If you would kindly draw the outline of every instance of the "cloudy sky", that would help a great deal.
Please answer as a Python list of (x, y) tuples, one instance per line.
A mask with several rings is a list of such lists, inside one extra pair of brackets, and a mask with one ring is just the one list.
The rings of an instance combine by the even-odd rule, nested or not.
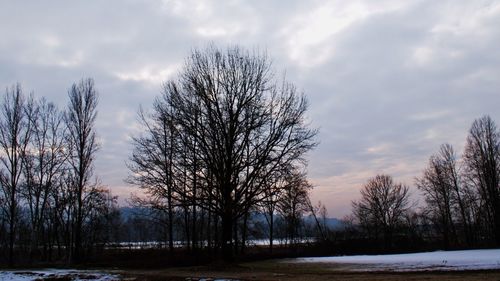
[(500, 1), (389, 1), (342, 1), (208, 1), (174, 0), (52, 1), (14, 1), (0, 0), (0, 87), (5, 88), (17, 82), (21, 82), (26, 92), (34, 91), (37, 96), (45, 96), (62, 107), (66, 105), (67, 90), (72, 83), (84, 77), (93, 77), (100, 94), (99, 114), (97, 128), (102, 146), (97, 162), (97, 172), (103, 183), (111, 187), (122, 201), (137, 189), (122, 182), (128, 173), (125, 164), (131, 150), (130, 136), (140, 130), (135, 119), (139, 105), (149, 108), (155, 96), (159, 94), (162, 81), (175, 77), (185, 58), (193, 48), (202, 48), (211, 42), (221, 47), (237, 44), (244, 47), (266, 49), (278, 74), (286, 71), (287, 78), (308, 95), (310, 103), (309, 116), (314, 127), (320, 127), (319, 146), (309, 156), (309, 178), (315, 186), (312, 196), (314, 201), (320, 200), (327, 205), (330, 216), (341, 217), (350, 212), (350, 202), (358, 198), (359, 189), (366, 180), (378, 173), (386, 173), (412, 186), (432, 153), (443, 143), (448, 142), (461, 152), (469, 128), (474, 119), (487, 113), (500, 124)]

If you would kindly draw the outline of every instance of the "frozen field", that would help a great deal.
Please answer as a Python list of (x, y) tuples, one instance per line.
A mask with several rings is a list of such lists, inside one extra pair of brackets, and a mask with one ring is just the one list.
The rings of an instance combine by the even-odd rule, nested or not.
[[(0, 271), (0, 281), (41, 281), (45, 280), (50, 281), (69, 281), (67, 280), (76, 281), (108, 281), (131, 280), (136, 280), (133, 278), (128, 278), (122, 279), (121, 275), (107, 273), (99, 271), (87, 270), (73, 270), (51, 269), (44, 269), (40, 270), (24, 270)], [(213, 281), (239, 281), (235, 279), (201, 278), (186, 278), (186, 280)]]
[(444, 270), (471, 270), (500, 269), (500, 249), (491, 249), (487, 250), (440, 251), (406, 254), (384, 255), (369, 255), (347, 256), (300, 258), (288, 261), (294, 263), (315, 263), (324, 264), (325, 267), (331, 266), (333, 270), (362, 271), (421, 271)]
[(59, 279), (64, 280), (85, 281), (89, 280), (96, 281), (109, 281), (120, 280), (119, 276), (96, 271), (84, 270), (71, 270), (49, 269), (42, 270), (32, 270), (0, 271), (0, 281), (28, 281), (37, 280), (52, 279), (50, 280)]

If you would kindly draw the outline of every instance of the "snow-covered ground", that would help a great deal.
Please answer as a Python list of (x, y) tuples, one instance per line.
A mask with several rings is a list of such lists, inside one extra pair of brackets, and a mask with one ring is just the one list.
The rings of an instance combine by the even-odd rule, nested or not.
[[(117, 274), (112, 274), (99, 271), (87, 270), (46, 269), (45, 269), (41, 270), (24, 270), (0, 271), (0, 281), (29, 281), (58, 280), (85, 281), (117, 281), (122, 280), (121, 276)], [(239, 281), (235, 279), (224, 279), (202, 278), (193, 278), (192, 280), (207, 281)], [(191, 280), (191, 278), (186, 278), (186, 280)]]
[(68, 277), (68, 279), (76, 281), (85, 281), (89, 280), (96, 281), (109, 281), (120, 280), (120, 277), (117, 275), (105, 273), (97, 271), (85, 270), (72, 270), (50, 269), (45, 269), (41, 270), (27, 270), (5, 271), (0, 271), (0, 281), (27, 281), (62, 278)]
[(335, 256), (331, 257), (298, 258), (291, 261), (293, 263), (323, 263), (327, 266), (331, 265), (332, 269), (355, 271), (420, 271), (443, 270), (470, 270), (493, 269), (500, 269), (500, 249), (490, 249), (486, 250), (441, 251), (406, 254), (382, 255)]

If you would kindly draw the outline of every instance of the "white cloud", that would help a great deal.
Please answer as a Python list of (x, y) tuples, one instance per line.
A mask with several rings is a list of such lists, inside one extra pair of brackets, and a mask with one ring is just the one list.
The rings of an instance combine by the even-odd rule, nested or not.
[(173, 64), (168, 67), (164, 68), (157, 66), (148, 66), (144, 67), (140, 70), (135, 72), (121, 72), (115, 73), (115, 76), (121, 80), (127, 81), (142, 82), (149, 84), (156, 87), (165, 81), (171, 79), (174, 74), (180, 70), (180, 64)]
[(314, 7), (291, 20), (281, 32), (286, 39), (290, 59), (297, 62), (301, 67), (314, 66), (325, 62), (330, 56), (334, 55), (335, 49), (335, 36), (343, 32), (349, 32), (349, 27), (362, 22), (369, 17), (382, 13), (387, 13), (396, 11), (405, 8), (401, 1), (385, 1), (374, 3), (367, 1), (334, 1), (322, 2)]

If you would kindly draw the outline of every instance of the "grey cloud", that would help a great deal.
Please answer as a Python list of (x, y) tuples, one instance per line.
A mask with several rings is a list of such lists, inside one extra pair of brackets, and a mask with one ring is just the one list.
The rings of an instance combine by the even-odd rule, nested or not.
[(122, 199), (135, 189), (122, 182), (127, 175), (125, 162), (132, 149), (128, 137), (139, 130), (135, 121), (137, 109), (141, 103), (147, 109), (160, 91), (162, 81), (175, 77), (190, 50), (213, 42), (218, 45), (240, 44), (246, 47), (266, 49), (279, 73), (286, 70), (286, 76), (308, 95), (310, 102), (309, 115), (313, 125), (321, 128), (319, 147), (309, 155), (309, 172), (311, 180), (316, 186), (312, 199), (326, 203), (332, 216), (342, 216), (350, 212), (350, 201), (357, 198), (359, 188), (368, 177), (380, 172), (389, 173), (411, 185), (414, 177), (418, 175), (432, 153), (444, 142), (449, 142), (461, 149), (469, 126), (475, 118), (485, 114), (500, 122), (499, 104), (500, 72), (500, 1), (358, 1), (290, 1), (286, 3), (263, 1), (143, 1), (128, 0), (72, 2), (60, 1), (26, 3), (19, 1), (3, 3), (0, 15), (0, 87), (6, 87), (17, 81), (22, 82), (25, 89), (47, 97), (63, 108), (66, 104), (66, 92), (70, 84), (86, 76), (94, 77), (101, 95), (97, 130), (103, 143), (96, 170), (104, 184), (109, 185)]

